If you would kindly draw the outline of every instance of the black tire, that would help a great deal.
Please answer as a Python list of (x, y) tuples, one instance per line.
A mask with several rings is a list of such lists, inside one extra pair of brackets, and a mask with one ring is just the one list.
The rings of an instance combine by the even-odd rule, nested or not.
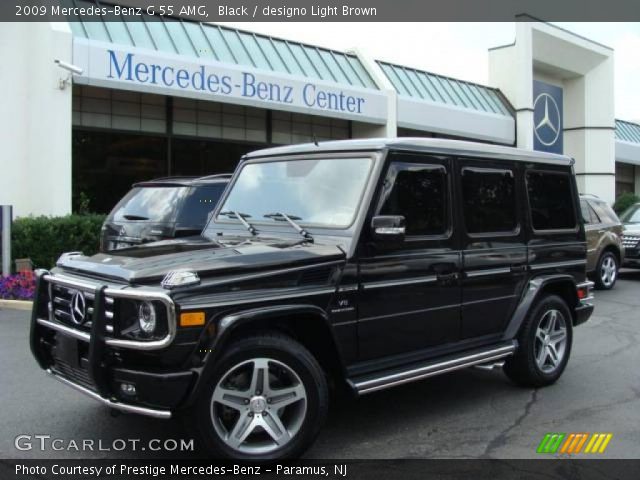
[[(601, 255), (598, 261), (596, 269), (593, 275), (594, 277), (595, 287), (600, 290), (609, 290), (614, 287), (618, 277), (619, 267), (618, 259), (614, 253), (610, 251), (604, 251)], [(613, 268), (613, 272), (608, 272), (605, 270)]]
[[(248, 461), (259, 461), (297, 458), (312, 444), (324, 423), (328, 409), (329, 394), (325, 374), (313, 355), (302, 345), (289, 337), (275, 333), (266, 333), (245, 338), (230, 344), (216, 363), (215, 367), (193, 410), (189, 414), (192, 423), (199, 433), (205, 447), (212, 457)], [(216, 385), (240, 364), (258, 358), (264, 358), (283, 365), (295, 372), (304, 387), (306, 395), (306, 407), (298, 430), (286, 443), (267, 453), (246, 453), (233, 448), (218, 434), (211, 413), (212, 399)], [(265, 411), (264, 416), (269, 416)]]
[[(555, 383), (562, 374), (570, 357), (572, 342), (572, 316), (564, 300), (557, 295), (546, 295), (540, 299), (530, 311), (522, 326), (517, 338), (519, 344), (515, 354), (505, 361), (504, 370), (507, 376), (516, 384), (528, 387), (542, 387)], [(537, 339), (538, 327), (546, 325), (553, 311), (557, 312), (563, 316), (566, 335), (566, 340), (562, 356), (558, 363), (553, 370), (545, 371), (540, 367), (536, 359), (536, 354), (541, 348), (545, 348), (543, 342)], [(545, 366), (545, 368), (551, 368), (551, 365)]]

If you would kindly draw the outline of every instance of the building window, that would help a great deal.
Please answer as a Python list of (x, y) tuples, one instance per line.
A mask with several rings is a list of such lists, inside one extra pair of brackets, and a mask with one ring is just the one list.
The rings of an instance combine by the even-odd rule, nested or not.
[(472, 235), (476, 234), (503, 233), (515, 232), (518, 225), (516, 213), (516, 202), (514, 184), (514, 176), (511, 170), (476, 168), (464, 167), (462, 171), (462, 189), (464, 216), (467, 233)]
[(343, 139), (349, 138), (349, 122), (345, 120), (334, 119), (310, 115), (298, 114), (292, 114), (286, 112), (272, 111), (272, 142), (275, 144), (286, 144), (307, 143), (315, 140), (320, 141)]
[(211, 139), (234, 140), (248, 142), (267, 143), (267, 110), (255, 108), (175, 97), (173, 101), (173, 131), (174, 135), (201, 137)]
[(615, 171), (616, 190), (615, 193), (616, 198), (624, 193), (635, 193), (635, 166), (633, 165), (616, 162)]
[(526, 173), (526, 179), (529, 205), (533, 228), (538, 231), (553, 230), (572, 230), (576, 228), (576, 216), (574, 210), (574, 198), (569, 175), (564, 173), (545, 171), (532, 171)]
[(72, 116), (74, 126), (149, 133), (166, 133), (166, 96), (147, 94), (77, 85), (73, 87)]

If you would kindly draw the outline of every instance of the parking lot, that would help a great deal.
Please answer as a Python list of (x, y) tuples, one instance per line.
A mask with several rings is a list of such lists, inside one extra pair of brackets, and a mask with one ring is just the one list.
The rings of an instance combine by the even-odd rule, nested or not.
[[(333, 406), (328, 424), (307, 456), (311, 458), (535, 458), (537, 446), (546, 432), (608, 432), (614, 435), (603, 457), (608, 458), (640, 458), (640, 271), (626, 270), (613, 292), (596, 292), (596, 312), (589, 322), (575, 331), (572, 356), (564, 375), (556, 385), (540, 390), (517, 388), (499, 371), (466, 370), (370, 395), (354, 401), (344, 400)], [(196, 447), (195, 452), (155, 452), (145, 447), (150, 439), (192, 439), (191, 435), (180, 420), (163, 421), (128, 415), (113, 417), (107, 409), (47, 377), (37, 366), (28, 349), (28, 312), (0, 308), (0, 426), (0, 458), (133, 458), (200, 456), (207, 454)], [(16, 436), (43, 434), (62, 440), (58, 446), (90, 439), (95, 441), (93, 450), (18, 450), (14, 445)], [(140, 439), (139, 450), (108, 450), (116, 439)]]

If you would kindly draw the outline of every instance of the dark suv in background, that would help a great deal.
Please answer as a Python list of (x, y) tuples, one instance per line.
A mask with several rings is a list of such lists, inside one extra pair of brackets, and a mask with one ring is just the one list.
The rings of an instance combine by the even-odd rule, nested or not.
[(581, 211), (584, 223), (587, 243), (587, 261), (586, 270), (588, 274), (594, 281), (598, 289), (607, 290), (613, 288), (617, 280), (619, 268), (625, 257), (625, 248), (622, 241), (622, 235), (623, 229), (621, 221), (607, 202), (594, 195), (584, 194), (580, 196)]
[(211, 455), (240, 459), (259, 460), (298, 457), (313, 441), (327, 416), (331, 384), (363, 395), (475, 365), (500, 366), (514, 383), (536, 388), (553, 384), (563, 373), (571, 354), (574, 327), (587, 321), (593, 311), (591, 285), (585, 278), (586, 245), (572, 158), (499, 146), (447, 140), (402, 138), (341, 141), (261, 150), (245, 156), (201, 237), (143, 245), (90, 257), (77, 253), (63, 255), (51, 272), (39, 271), (31, 323), (31, 349), (40, 366), (61, 382), (112, 408), (166, 419), (183, 411)]
[(136, 183), (112, 210), (102, 226), (100, 251), (111, 251), (151, 242), (200, 234), (208, 219), (208, 215), (215, 207), (229, 181), (231, 174), (222, 174), (202, 177), (169, 177)]

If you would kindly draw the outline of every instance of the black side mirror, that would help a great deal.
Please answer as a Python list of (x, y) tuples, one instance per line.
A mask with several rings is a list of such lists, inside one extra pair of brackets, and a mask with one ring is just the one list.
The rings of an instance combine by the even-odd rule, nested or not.
[(399, 244), (403, 242), (405, 238), (405, 216), (376, 216), (372, 218), (371, 227), (371, 231), (372, 237), (376, 243), (393, 244)]

